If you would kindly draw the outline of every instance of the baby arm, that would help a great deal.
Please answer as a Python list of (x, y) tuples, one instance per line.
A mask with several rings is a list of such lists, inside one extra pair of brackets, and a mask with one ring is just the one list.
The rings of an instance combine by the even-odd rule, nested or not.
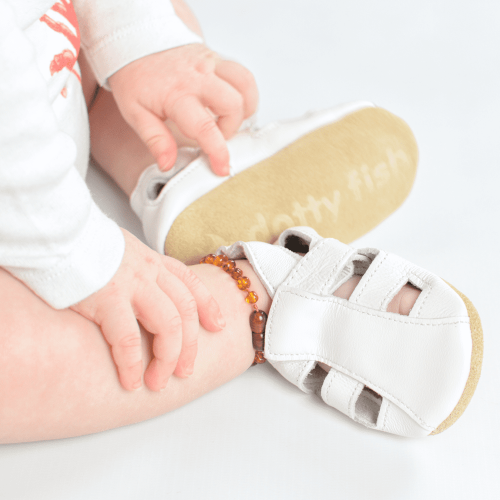
[(0, 1), (0, 264), (56, 309), (72, 306), (75, 310), (100, 325), (111, 347), (123, 387), (129, 389), (140, 383), (141, 373), (133, 362), (140, 360), (137, 317), (155, 334), (154, 357), (146, 374), (146, 381), (153, 390), (161, 389), (172, 372), (182, 376), (189, 374), (196, 354), (196, 341), (193, 324), (199, 320), (209, 330), (219, 330), (221, 323), (218, 306), (206, 290), (180, 263), (158, 255), (129, 234), (123, 232), (100, 211), (91, 198), (88, 189), (74, 166), (76, 151), (74, 140), (60, 129), (48, 96), (47, 83), (38, 69), (33, 45), (18, 26), (15, 13), (7, 1)]
[(223, 60), (215, 53), (202, 44), (192, 44), (149, 55), (129, 64), (109, 77), (109, 83), (120, 111), (125, 119), (147, 146), (163, 171), (173, 166), (176, 158), (176, 143), (164, 122), (169, 117), (185, 136), (196, 140), (204, 152), (208, 155), (213, 171), (219, 175), (229, 175), (229, 155), (226, 142), (239, 128), (243, 121), (255, 112), (258, 100), (257, 88), (252, 75), (247, 69), (235, 62)]
[(100, 84), (111, 89), (123, 117), (148, 147), (162, 170), (167, 170), (175, 164), (177, 145), (164, 121), (170, 118), (185, 136), (195, 139), (210, 159), (213, 170), (220, 175), (229, 174), (229, 155), (225, 141), (237, 131), (244, 119), (255, 113), (258, 101), (258, 93), (254, 78), (248, 70), (237, 63), (224, 60), (204, 45), (197, 21), (183, 0), (150, 0), (146, 5), (140, 0), (128, 2), (125, 9), (119, 0), (103, 2), (86, 2), (75, 0), (75, 7), (81, 23), (82, 46)]
[(190, 269), (177, 260), (157, 254), (129, 233), (123, 230), (125, 241), (125, 253), (117, 272), (105, 286), (80, 302), (71, 306), (73, 310), (99, 325), (105, 338), (110, 345), (121, 383), (126, 390), (139, 389), (142, 384), (142, 359), (141, 336), (138, 321), (153, 335), (153, 357), (144, 375), (145, 383), (151, 390), (164, 390), (172, 373), (181, 377), (187, 377), (193, 373), (197, 348), (199, 325), (212, 332), (221, 330), (225, 325), (218, 305), (205, 286)]

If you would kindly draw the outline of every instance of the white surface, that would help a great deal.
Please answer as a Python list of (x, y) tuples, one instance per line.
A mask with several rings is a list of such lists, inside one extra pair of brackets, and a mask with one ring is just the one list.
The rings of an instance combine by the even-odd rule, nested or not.
[[(412, 2), (363, 0), (346, 2), (274, 0), (191, 0), (212, 47), (245, 63), (256, 76), (261, 91), (260, 122), (296, 116), (309, 109), (317, 109), (352, 100), (369, 99), (404, 118), (415, 132), (421, 153), (419, 173), (413, 192), (400, 211), (355, 244), (376, 247), (395, 253), (442, 276), (470, 297), (481, 314), (485, 335), (485, 358), (478, 390), (464, 416), (444, 434), (415, 441), (366, 430), (312, 396), (303, 394), (268, 366), (252, 368), (241, 377), (181, 409), (148, 422), (87, 437), (41, 443), (0, 447), (0, 499), (13, 500), (238, 499), (283, 499), (336, 498), (344, 500), (498, 499), (500, 455), (499, 413), (500, 351), (497, 288), (500, 278), (497, 262), (499, 243), (500, 127), (499, 123), (500, 43), (500, 3), (484, 0), (475, 2), (422, 0)], [(102, 208), (138, 235), (139, 227), (124, 198), (112, 185), (100, 186), (102, 174), (91, 170), (88, 179)]]

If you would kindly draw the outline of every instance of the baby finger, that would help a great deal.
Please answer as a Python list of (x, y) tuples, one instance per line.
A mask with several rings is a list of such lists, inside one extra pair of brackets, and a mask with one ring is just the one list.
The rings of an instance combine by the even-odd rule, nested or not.
[(218, 116), (217, 125), (226, 140), (232, 137), (238, 130), (244, 119), (244, 104), (242, 95), (227, 82), (213, 75), (205, 84), (201, 98), (204, 105), (206, 106)]
[(148, 293), (144, 300), (136, 304), (138, 318), (146, 329), (154, 335), (153, 342), (153, 357), (145, 373), (145, 383), (151, 390), (158, 391), (164, 389), (178, 362), (182, 347), (183, 329), (183, 321), (177, 309), (171, 300), (159, 287), (155, 286)]
[(197, 351), (199, 327), (198, 307), (195, 299), (185, 283), (176, 276), (166, 270), (158, 276), (157, 281), (159, 286), (170, 298), (179, 312), (182, 322), (182, 347), (174, 374), (181, 377), (186, 377), (193, 373)]
[(216, 174), (222, 176), (229, 175), (229, 154), (225, 139), (213, 118), (207, 110), (195, 96), (187, 96), (177, 101), (170, 114), (170, 118), (174, 121), (184, 135), (197, 141), (204, 152), (208, 155), (212, 169)]
[(122, 307), (118, 307), (110, 308), (106, 315), (102, 320), (100, 324), (104, 337), (111, 346), (112, 352), (112, 356), (117, 367), (121, 385), (128, 390), (132, 390), (140, 388), (142, 384), (142, 344), (140, 330), (134, 314), (128, 303)]

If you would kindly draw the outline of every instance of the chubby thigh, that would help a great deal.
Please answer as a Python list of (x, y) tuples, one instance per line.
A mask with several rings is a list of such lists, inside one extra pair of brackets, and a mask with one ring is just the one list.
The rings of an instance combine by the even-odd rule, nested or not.
[[(248, 321), (248, 306), (235, 290), (232, 280), (226, 281), (227, 276), (211, 266), (194, 266), (193, 270), (207, 286), (221, 306), (227, 325), (221, 332), (211, 333), (200, 327), (194, 373), (187, 380), (172, 376), (165, 390), (159, 393), (143, 388), (137, 391), (126, 391), (120, 385), (109, 347), (98, 326), (71, 310), (54, 310), (4, 269), (0, 268), (0, 315), (2, 327), (0, 331), (0, 443), (11, 443), (63, 438), (93, 433), (145, 420), (167, 412), (185, 404), (239, 375), (251, 365), (254, 355)], [(144, 367), (151, 359), (152, 335), (142, 329)]]
[(87, 409), (90, 399), (97, 403), (102, 396), (103, 381), (116, 379), (115, 369), (110, 360), (108, 347), (97, 326), (71, 310), (54, 310), (23, 284), (0, 267), (0, 314), (2, 325), (0, 332), (0, 442), (18, 442), (56, 437), (56, 426), (64, 433), (74, 433), (90, 416)]

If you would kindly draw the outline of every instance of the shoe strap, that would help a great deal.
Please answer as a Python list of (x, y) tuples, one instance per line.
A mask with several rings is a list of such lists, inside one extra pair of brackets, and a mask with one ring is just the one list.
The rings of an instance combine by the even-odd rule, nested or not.
[(326, 238), (316, 243), (295, 267), (284, 282), (282, 286), (298, 288), (303, 291), (321, 295), (330, 294), (334, 290), (345, 267), (358, 252), (349, 246), (330, 238)]
[(413, 318), (370, 309), (333, 296), (323, 296), (294, 287), (280, 286), (274, 298), (266, 328), (265, 358), (269, 361), (299, 361), (314, 360), (323, 362), (369, 387), (401, 408), (424, 428), (431, 431), (443, 421), (460, 398), (469, 372), (471, 344), (468, 318), (428, 319)]
[(183, 147), (185, 148), (179, 148), (175, 165), (169, 170), (165, 172), (160, 170), (157, 164), (154, 164), (145, 169), (139, 178), (137, 184), (132, 193), (130, 199), (131, 207), (138, 217), (142, 218), (146, 200), (153, 200), (157, 198), (162, 188), (176, 175), (193, 161), (200, 155), (200, 148)]
[(353, 419), (356, 419), (356, 402), (364, 387), (364, 384), (341, 372), (332, 368), (324, 380), (321, 389), (321, 397), (328, 405), (333, 407)]
[[(273, 298), (279, 286), (283, 285), (300, 287), (313, 293), (327, 293), (336, 286), (343, 270), (347, 264), (357, 252), (347, 245), (333, 239), (323, 239), (310, 227), (296, 227), (285, 230), (281, 235), (275, 245), (271, 245), (261, 242), (245, 242), (239, 241), (228, 247), (222, 245), (216, 253), (223, 253), (232, 259), (239, 259), (246, 258), (252, 266), (259, 279), (265, 287), (271, 298)], [(303, 256), (293, 252), (287, 248), (289, 237), (298, 237), (310, 250)], [(325, 281), (322, 271), (328, 275)]]
[(278, 245), (272, 245), (261, 242), (245, 242), (239, 241), (228, 247), (221, 246), (216, 253), (222, 253), (234, 260), (246, 258), (252, 266), (257, 276), (266, 289), (270, 297), (273, 298), (277, 289), (283, 282), (301, 259), (301, 256), (296, 254), (285, 248)]

